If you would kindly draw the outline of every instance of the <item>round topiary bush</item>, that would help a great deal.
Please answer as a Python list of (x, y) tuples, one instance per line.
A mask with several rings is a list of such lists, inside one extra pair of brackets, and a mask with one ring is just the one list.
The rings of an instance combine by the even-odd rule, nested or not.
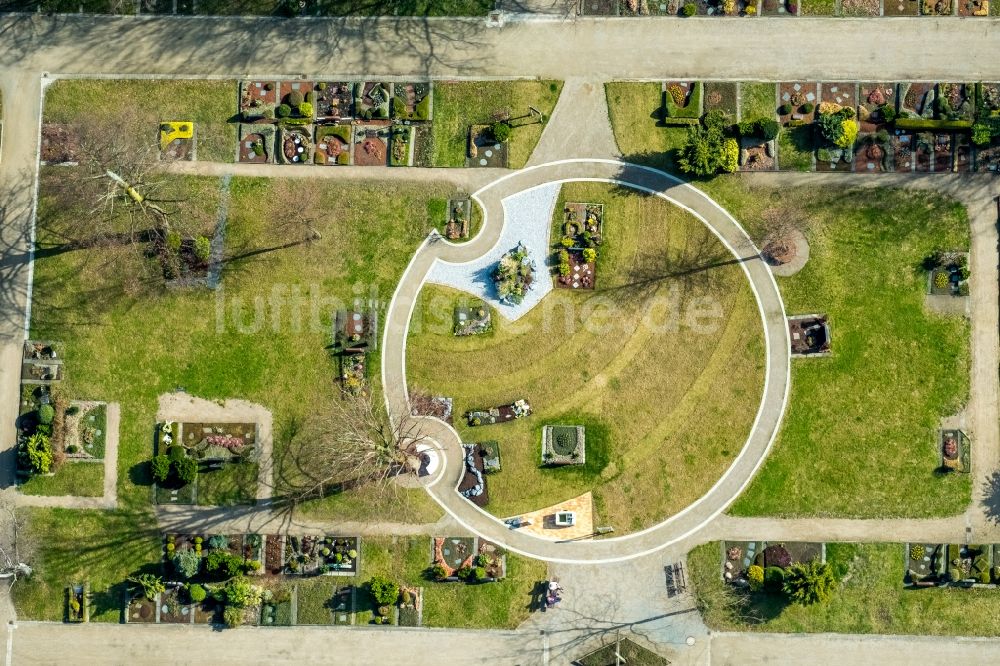
[(299, 104), (297, 108), (300, 115), (307, 118), (312, 118), (314, 109), (312, 104), (308, 102), (304, 102)]
[(53, 406), (49, 404), (44, 404), (39, 407), (38, 412), (39, 423), (47, 425), (52, 423), (55, 413)]
[(925, 554), (925, 550), (923, 546), (918, 544), (911, 547), (910, 551), (910, 555), (911, 559), (915, 561), (919, 561), (923, 560)]
[(203, 586), (197, 584), (193, 584), (188, 587), (188, 594), (192, 602), (199, 603), (205, 600), (207, 596), (207, 592)]
[(276, 116), (279, 118), (286, 118), (290, 116), (291, 112), (291, 107), (287, 104), (280, 104), (276, 110)]
[(509, 140), (512, 132), (511, 126), (505, 122), (496, 122), (491, 127), (491, 133), (495, 140), (500, 143), (504, 143)]
[(695, 15), (697, 11), (697, 6), (693, 3), (688, 3), (682, 7), (680, 12), (682, 16), (686, 17), (690, 17)]
[(185, 449), (181, 446), (177, 445), (171, 445), (167, 450), (167, 454), (168, 458), (172, 461), (177, 461), (186, 458), (186, 453)]
[(962, 578), (962, 571), (958, 568), (951, 568), (949, 571), (949, 578), (951, 582), (959, 582)]
[(813, 112), (815, 108), (814, 104), (810, 102), (806, 102), (802, 107), (802, 111), (805, 115)]
[(758, 591), (763, 587), (764, 579), (764, 569), (758, 565), (751, 565), (747, 570), (747, 578), (751, 591)]
[(792, 113), (792, 108), (790, 104), (784, 104), (778, 108), (778, 113), (781, 115), (788, 115)]
[(298, 91), (293, 91), (288, 94), (287, 99), (287, 104), (291, 107), (297, 107), (304, 102), (304, 97), (302, 93)]

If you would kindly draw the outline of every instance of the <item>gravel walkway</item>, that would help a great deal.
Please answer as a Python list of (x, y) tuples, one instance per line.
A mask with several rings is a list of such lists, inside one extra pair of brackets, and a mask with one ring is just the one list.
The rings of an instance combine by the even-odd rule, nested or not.
[[(469, 262), (457, 264), (436, 260), (425, 281), (452, 287), (470, 293), (484, 299), (509, 321), (516, 321), (539, 303), (553, 288), (546, 264), (548, 254), (551, 220), (561, 185), (549, 183), (537, 188), (517, 193), (503, 199), (504, 223), (499, 240), (487, 253)], [(500, 258), (507, 252), (515, 247), (522, 242), (528, 250), (529, 256), (535, 263), (535, 282), (520, 305), (501, 303), (498, 299), (490, 275)]]

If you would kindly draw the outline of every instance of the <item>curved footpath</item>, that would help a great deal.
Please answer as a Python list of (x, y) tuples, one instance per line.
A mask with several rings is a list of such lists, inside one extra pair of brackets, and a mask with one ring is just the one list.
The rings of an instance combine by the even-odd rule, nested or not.
[(428, 492), (455, 520), (472, 532), (524, 555), (554, 562), (611, 562), (634, 558), (669, 546), (701, 530), (739, 495), (765, 458), (780, 426), (789, 388), (789, 342), (782, 299), (774, 279), (745, 231), (727, 212), (699, 190), (661, 171), (613, 160), (566, 160), (523, 169), (493, 183), (473, 195), (484, 208), (484, 224), (480, 234), (464, 245), (451, 244), (434, 233), (420, 246), (402, 277), (387, 311), (383, 343), (382, 374), (387, 406), (394, 419), (411, 419), (405, 372), (408, 325), (414, 304), (435, 262), (461, 263), (473, 260), (490, 250), (499, 241), (504, 221), (503, 198), (546, 183), (570, 180), (598, 180), (620, 183), (661, 196), (686, 209), (703, 221), (738, 258), (758, 301), (765, 333), (767, 371), (762, 402), (750, 437), (734, 463), (708, 493), (686, 509), (652, 528), (625, 536), (595, 541), (559, 542), (508, 529), (502, 521), (478, 508), (455, 491), (465, 469), (459, 434), (448, 425), (433, 417), (419, 417), (421, 433), (439, 445), (444, 458), (440, 473), (426, 485)]

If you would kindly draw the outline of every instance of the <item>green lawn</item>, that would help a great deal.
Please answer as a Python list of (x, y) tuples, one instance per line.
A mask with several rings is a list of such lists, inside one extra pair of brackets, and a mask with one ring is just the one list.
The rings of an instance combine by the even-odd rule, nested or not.
[(316, 4), (316, 9), (319, 14), (327, 16), (486, 16), (494, 7), (493, 0), (319, 0)]
[(22, 509), (29, 519), (28, 542), (34, 544), (33, 553), (29, 560), (34, 569), (33, 577), (16, 583), (12, 592), (18, 615), (25, 619), (61, 621), (65, 612), (64, 589), (69, 584), (89, 581), (92, 593), (91, 621), (116, 622), (120, 621), (121, 601), (125, 588), (124, 579), (130, 575), (143, 572), (158, 573), (161, 543), (153, 514), (116, 511), (92, 511), (57, 509)]
[[(507, 112), (513, 120), (514, 129), (509, 148), (509, 167), (521, 169), (528, 160), (545, 126), (527, 118), (529, 105), (539, 110), (548, 118), (551, 114), (562, 86), (561, 81), (539, 81), (493, 81), (434, 83), (433, 166), (463, 167), (467, 152), (469, 127), (474, 124), (489, 124), (496, 113)], [(518, 125), (529, 122), (533, 124)]]
[(676, 171), (675, 154), (686, 142), (687, 132), (686, 127), (664, 127), (657, 125), (661, 122), (662, 102), (661, 84), (657, 83), (609, 82), (606, 87), (610, 118), (617, 145), (626, 161), (660, 168), (671, 172)]
[(995, 620), (999, 602), (995, 589), (937, 589), (905, 590), (902, 586), (905, 569), (903, 544), (827, 544), (827, 559), (835, 568), (847, 574), (829, 603), (810, 606), (788, 605), (779, 596), (755, 595), (754, 600), (742, 613), (728, 613), (719, 600), (735, 593), (726, 591), (720, 575), (720, 551), (718, 542), (701, 545), (688, 555), (689, 578), (706, 622), (712, 630), (805, 633), (827, 632), (875, 634), (1000, 636), (1000, 627)]
[[(339, 396), (332, 379), (336, 368), (325, 347), (330, 343), (329, 320), (335, 310), (363, 295), (386, 303), (414, 249), (432, 225), (427, 216), (427, 200), (451, 195), (450, 187), (406, 184), (380, 185), (233, 178), (226, 241), (228, 257), (221, 290), (163, 290), (155, 274), (137, 284), (127, 279), (126, 265), (140, 258), (132, 251), (97, 250), (40, 255), (36, 263), (32, 336), (66, 341), (67, 391), (70, 396), (121, 402), (122, 414), (119, 459), (119, 500), (127, 506), (146, 506), (150, 498), (148, 468), (158, 396), (181, 385), (192, 394), (209, 399), (242, 398), (265, 405), (274, 413), (275, 448), (280, 462), (289, 422)], [(412, 491), (400, 514), (376, 505), (362, 492), (331, 497), (309, 508), (314, 516), (436, 521), (441, 512), (423, 491)], [(196, 191), (214, 219), (219, 186), (215, 178), (178, 180), (178, 188)], [(85, 219), (89, 206), (58, 208), (43, 194), (39, 211), (51, 226), (64, 219)], [(310, 243), (300, 243), (307, 233), (287, 217), (290, 210), (313, 216), (311, 224), (323, 237)], [(43, 192), (60, 172), (47, 168), (43, 172)], [(50, 241), (42, 230), (41, 243)]]
[[(408, 342), (407, 365), (410, 389), (454, 397), (456, 419), (470, 408), (500, 405), (521, 397), (529, 399), (535, 415), (515, 422), (471, 429), (456, 422), (464, 441), (499, 440), (504, 471), (489, 477), (490, 512), (502, 517), (545, 507), (593, 490), (599, 520), (621, 531), (640, 529), (665, 518), (700, 496), (716, 481), (742, 447), (759, 404), (763, 373), (761, 324), (750, 290), (738, 266), (717, 264), (731, 257), (705, 228), (690, 215), (662, 200), (603, 184), (573, 183), (563, 186), (562, 200), (605, 203), (605, 239), (597, 265), (597, 291), (588, 293), (556, 289), (521, 320), (511, 324), (495, 314), (492, 335), (457, 338), (451, 334), (452, 309), (458, 292), (427, 286), (421, 295)], [(586, 426), (586, 464), (580, 467), (551, 469), (540, 467), (541, 429), (546, 423)], [(705, 329), (687, 326), (688, 316), (697, 302), (718, 310)], [(711, 267), (684, 278), (670, 276), (704, 265)], [(560, 202), (554, 223), (562, 225)]]
[(801, 0), (800, 13), (803, 16), (833, 16), (836, 12), (836, 0)]
[(947, 516), (962, 512), (970, 502), (970, 479), (964, 475), (936, 476), (940, 462), (936, 433), (941, 418), (957, 413), (969, 397), (969, 328), (966, 319), (929, 314), (924, 307), (925, 273), (918, 268), (923, 258), (938, 247), (968, 248), (969, 237), (965, 208), (942, 196), (918, 191), (837, 187), (775, 189), (753, 185), (750, 179), (726, 178), (706, 184), (706, 189), (759, 237), (763, 232), (762, 217), (769, 216), (801, 222), (810, 244), (810, 260), (798, 275), (778, 280), (788, 314), (827, 313), (831, 320), (833, 357), (793, 360), (790, 399), (780, 436), (753, 483), (731, 509), (736, 515), (837, 516), (865, 518)]
[(776, 110), (776, 84), (760, 82), (741, 82), (741, 119), (745, 121), (761, 118), (774, 119)]
[(104, 472), (104, 466), (102, 462), (95, 463), (85, 462), (65, 462), (57, 470), (54, 476), (33, 476), (18, 486), (18, 490), (22, 493), (30, 495), (49, 495), (102, 496), (103, 492)]
[(153, 145), (158, 141), (158, 127), (161, 122), (188, 120), (194, 122), (198, 159), (205, 161), (234, 162), (238, 127), (230, 121), (237, 111), (238, 90), (236, 81), (134, 80), (118, 80), (66, 79), (57, 81), (46, 89), (44, 121), (54, 123), (77, 123), (95, 119), (113, 131), (126, 131)]
[(795, 127), (781, 127), (778, 139), (778, 156), (779, 168), (783, 170), (810, 171), (813, 165), (814, 128), (811, 124)]
[(259, 467), (257, 463), (227, 464), (220, 470), (199, 473), (197, 502), (201, 505), (222, 506), (240, 504), (254, 504), (256, 495)]

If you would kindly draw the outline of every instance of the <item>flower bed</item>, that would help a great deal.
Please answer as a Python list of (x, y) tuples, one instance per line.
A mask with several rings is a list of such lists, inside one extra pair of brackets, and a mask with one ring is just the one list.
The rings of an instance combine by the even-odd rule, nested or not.
[(244, 118), (262, 118), (268, 110), (273, 114), (274, 110), (278, 103), (278, 91), (275, 81), (240, 81), (240, 101), (239, 110)]
[(312, 132), (308, 127), (279, 127), (275, 152), (280, 163), (287, 164), (310, 164), (313, 160), (313, 143), (311, 137)]
[(528, 250), (523, 244), (519, 244), (516, 248), (504, 254), (492, 272), (492, 277), (497, 296), (501, 302), (517, 305), (522, 302), (526, 293), (531, 289), (534, 280), (535, 264), (528, 254)]
[(267, 163), (273, 160), (274, 150), (275, 129), (272, 125), (258, 124), (241, 124), (239, 130), (240, 134), (239, 149), (239, 163)]
[(393, 118), (412, 121), (424, 121), (431, 120), (432, 114), (432, 88), (430, 82), (411, 82), (409, 83), (396, 83), (393, 87)]
[(191, 457), (204, 461), (233, 461), (244, 460), (256, 451), (256, 423), (179, 423), (173, 425), (174, 433), (164, 432), (164, 426), (172, 424), (162, 424), (160, 428), (161, 447), (160, 452), (164, 452), (172, 441), (183, 446)]
[(317, 118), (338, 119), (344, 119), (352, 117), (354, 98), (351, 84), (344, 82), (321, 81), (316, 83), (313, 94), (315, 111)]
[(492, 330), (491, 315), (491, 310), (487, 304), (477, 299), (469, 302), (465, 305), (456, 305), (454, 311), (454, 326), (453, 331), (455, 336), (463, 336), (483, 334)]
[(968, 267), (968, 254), (964, 252), (937, 250), (924, 260), (924, 267), (928, 272), (928, 294), (943, 296), (967, 296), (969, 291), (968, 280), (970, 275)]
[(502, 423), (525, 417), (531, 414), (530, 404), (525, 400), (521, 399), (510, 404), (494, 408), (470, 410), (464, 415), (467, 421), (467, 425), (471, 427)]
[(316, 128), (316, 139), (314, 160), (316, 164), (325, 165), (349, 165), (351, 158), (351, 143), (353, 131), (349, 125), (323, 125)]
[(355, 116), (366, 120), (377, 119), (388, 119), (390, 114), (390, 84), (378, 82), (364, 82), (355, 85), (354, 96)]
[(360, 541), (359, 537), (305, 536), (289, 536), (285, 539), (283, 573), (297, 575), (356, 575), (359, 568), (359, 557)]
[(943, 470), (956, 472), (971, 473), (970, 448), (963, 432), (959, 430), (941, 430), (939, 435), (941, 456), (941, 466)]
[(555, 425), (548, 425), (543, 427), (542, 444), (542, 464), (551, 466), (574, 465), (580, 465), (585, 464), (585, 430), (583, 426)]
[(360, 396), (367, 395), (368, 390), (366, 353), (345, 353), (339, 356), (340, 370), (340, 378), (343, 396)]

